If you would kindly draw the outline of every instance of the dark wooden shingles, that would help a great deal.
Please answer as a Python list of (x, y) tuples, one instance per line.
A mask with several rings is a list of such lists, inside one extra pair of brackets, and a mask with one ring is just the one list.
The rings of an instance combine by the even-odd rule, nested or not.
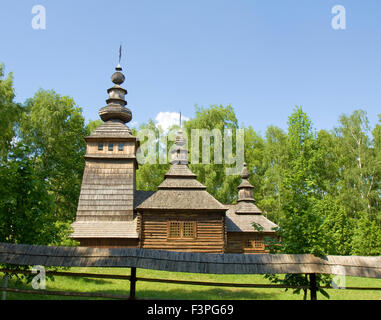
[(24, 265), (69, 266), (85, 267), (89, 266), (108, 267), (133, 267), (171, 271), (205, 273), (228, 274), (253, 274), (276, 273), (328, 273), (337, 274), (338, 270), (344, 270), (344, 274), (358, 276), (381, 278), (381, 262), (379, 257), (329, 256), (321, 258), (310, 255), (275, 255), (261, 254), (255, 255), (233, 254), (211, 254), (187, 252), (174, 252), (133, 248), (122, 248), (114, 249), (98, 248), (33, 246), (8, 244), (0, 243), (0, 263), (7, 263)]

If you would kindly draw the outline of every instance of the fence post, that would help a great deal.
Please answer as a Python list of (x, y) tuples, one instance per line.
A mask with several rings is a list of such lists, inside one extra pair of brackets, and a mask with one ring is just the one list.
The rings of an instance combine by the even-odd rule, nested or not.
[[(7, 289), (8, 283), (8, 275), (4, 275), (4, 278), (3, 289)], [(6, 290), (3, 290), (2, 295), (2, 300), (6, 300), (6, 296), (7, 292)]]
[(313, 300), (317, 300), (317, 290), (316, 279), (316, 275), (315, 273), (311, 273), (310, 275), (309, 273), (310, 285), (310, 299)]
[(131, 267), (130, 284), (130, 291), (129, 300), (133, 300), (135, 299), (136, 283), (136, 267)]

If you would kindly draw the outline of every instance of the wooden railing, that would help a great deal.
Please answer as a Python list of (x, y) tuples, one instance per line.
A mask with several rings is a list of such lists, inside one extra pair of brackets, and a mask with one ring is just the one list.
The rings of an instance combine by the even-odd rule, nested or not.
[[(316, 281), (316, 274), (337, 274), (338, 270), (344, 271), (345, 275), (375, 278), (381, 278), (381, 257), (335, 256), (316, 257), (312, 255), (304, 255), (262, 254), (256, 255), (234, 254), (214, 254), (175, 252), (129, 248), (107, 249), (75, 247), (55, 247), (7, 244), (0, 243), (0, 264), (22, 265), (27, 266), (35, 265), (73, 267), (126, 267), (131, 269), (130, 275), (123, 275), (46, 271), (46, 275), (95, 278), (104, 278), (126, 280), (130, 281), (129, 295), (119, 295), (103, 293), (33, 290), (3, 287), (3, 296), (8, 292), (35, 294), (116, 299), (136, 299), (136, 282), (157, 282), (188, 285), (193, 285), (244, 288), (284, 288), (309, 290), (311, 299), (316, 301), (318, 288), (332, 289), (328, 286), (318, 287)], [(136, 268), (140, 268), (181, 272), (228, 274), (267, 274), (271, 273), (284, 274), (309, 274), (309, 286), (291, 286), (279, 284), (264, 284), (230, 283), (148, 278), (137, 277)], [(357, 287), (345, 287), (349, 290), (381, 290), (381, 288)], [(1, 272), (8, 273), (31, 273), (28, 271), (2, 269)]]

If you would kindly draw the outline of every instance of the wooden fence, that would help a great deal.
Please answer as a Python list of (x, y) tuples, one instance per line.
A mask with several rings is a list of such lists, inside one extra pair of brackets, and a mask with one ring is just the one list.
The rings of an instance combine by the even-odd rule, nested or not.
[[(118, 299), (136, 299), (136, 281), (151, 282), (161, 282), (178, 284), (229, 287), (256, 288), (290, 288), (309, 289), (312, 301), (317, 298), (316, 274), (328, 274), (354, 276), (374, 278), (381, 278), (381, 257), (339, 256), (331, 256), (317, 257), (307, 254), (294, 255), (282, 254), (257, 254), (253, 255), (243, 254), (216, 254), (181, 252), (175, 252), (134, 248), (97, 248), (38, 246), (0, 243), (0, 264), (22, 265), (26, 266), (39, 265), (50, 267), (126, 267), (131, 269), (130, 275), (119, 275), (65, 272), (46, 272), (47, 275), (119, 279), (128, 280), (130, 284), (130, 295), (114, 295), (102, 293), (89, 293), (20, 289), (3, 287), (2, 292), (7, 292), (86, 297), (98, 297)], [(309, 274), (309, 285), (296, 287), (276, 284), (254, 284), (209, 282), (146, 278), (136, 277), (136, 268), (181, 272), (227, 274)], [(358, 290), (381, 290), (381, 288), (348, 287), (345, 289)], [(2, 272), (28, 273), (31, 271), (15, 271), (3, 269)], [(331, 287), (323, 287), (327, 290)]]

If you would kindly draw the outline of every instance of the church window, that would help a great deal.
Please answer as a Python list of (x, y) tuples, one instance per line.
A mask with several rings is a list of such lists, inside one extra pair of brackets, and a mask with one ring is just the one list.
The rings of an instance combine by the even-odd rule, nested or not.
[(103, 144), (104, 143), (100, 142), (98, 144), (98, 150), (103, 150)]
[(260, 239), (255, 239), (254, 242), (254, 248), (257, 249), (263, 249), (264, 245), (263, 241)]
[(119, 143), (118, 147), (118, 151), (123, 151), (124, 147), (124, 143)]
[(194, 238), (195, 234), (194, 230), (195, 228), (195, 222), (191, 221), (187, 221), (183, 222), (183, 237), (186, 238)]
[(113, 151), (113, 143), (109, 143), (108, 146), (108, 151)]
[(262, 250), (264, 249), (264, 244), (263, 239), (259, 238), (254, 238), (256, 239), (248, 239), (244, 240), (244, 241), (243, 245), (245, 249), (249, 249)]
[(168, 238), (195, 238), (196, 236), (196, 222), (194, 221), (169, 221), (168, 232)]
[(181, 222), (175, 221), (171, 221), (169, 224), (169, 238), (179, 238), (181, 235)]

